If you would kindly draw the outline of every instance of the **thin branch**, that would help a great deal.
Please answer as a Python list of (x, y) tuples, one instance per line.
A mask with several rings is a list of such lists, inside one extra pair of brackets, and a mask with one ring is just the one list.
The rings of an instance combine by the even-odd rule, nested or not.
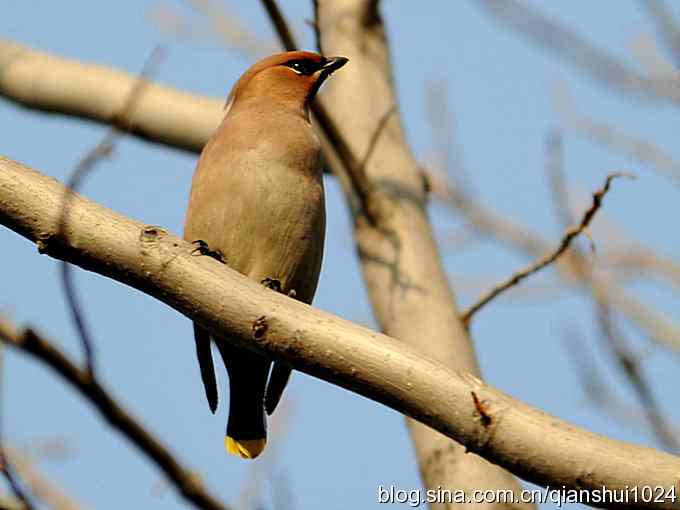
[(313, 0), (313, 19), (312, 26), (314, 33), (314, 37), (317, 50), (319, 54), (324, 55), (320, 24), (319, 17), (319, 0)]
[(279, 8), (277, 2), (274, 0), (260, 0), (267, 13), (279, 37), (281, 44), (286, 51), (295, 51), (299, 48), (282, 12)]
[(227, 9), (225, 2), (218, 0), (190, 0), (192, 7), (202, 15), (220, 41), (228, 43), (230, 47), (234, 48), (251, 57), (261, 57), (274, 51), (275, 45), (273, 40), (262, 40), (258, 38), (244, 20), (239, 19), (237, 9)]
[[(616, 364), (634, 388), (636, 392), (645, 416), (651, 426), (653, 431), (663, 446), (672, 451), (677, 449), (678, 445), (677, 439), (673, 435), (654, 397), (651, 386), (643, 375), (637, 361), (628, 348), (628, 342), (613, 322), (609, 296), (603, 287), (599, 283), (586, 256), (581, 249), (575, 247), (571, 254), (575, 263), (579, 268), (578, 272), (585, 286), (590, 292), (595, 304), (598, 326), (605, 340), (608, 351), (613, 357)], [(553, 160), (548, 170), (555, 198), (554, 202), (564, 224), (569, 224), (569, 216), (567, 188), (564, 179), (564, 172), (562, 161), (561, 147), (557, 148), (549, 143), (548, 148), (552, 155), (549, 159)]]
[(19, 500), (15, 497), (3, 494), (0, 494), (0, 510), (26, 510), (25, 505)]
[(17, 472), (25, 482), (26, 486), (30, 488), (35, 497), (52, 510), (81, 510), (84, 508), (69, 495), (65, 493), (62, 489), (46, 478), (44, 474), (40, 472), (34, 462), (27, 456), (15, 449), (5, 451), (11, 461), (13, 466)]
[(365, 169), (372, 155), (381, 136), (385, 131), (387, 124), (391, 117), (393, 115), (397, 113), (397, 108), (395, 104), (382, 115), (370, 138), (364, 157), (362, 159), (360, 166), (363, 175), (365, 175)]
[(608, 348), (618, 365), (633, 387), (642, 406), (652, 431), (662, 446), (672, 452), (677, 452), (680, 447), (680, 443), (665, 418), (661, 408), (654, 395), (651, 386), (643, 374), (639, 362), (628, 346), (629, 342), (613, 321), (611, 309), (604, 297), (594, 292), (596, 312), (599, 326)]
[(124, 409), (115, 400), (97, 381), (92, 379), (87, 371), (80, 369), (52, 344), (30, 329), (19, 331), (0, 317), (0, 337), (6, 344), (29, 354), (55, 371), (63, 380), (67, 382), (95, 407), (106, 421), (117, 430), (160, 468), (175, 486), (186, 501), (201, 509), (210, 510), (226, 510), (225, 506), (207, 492), (196, 475), (181, 465), (167, 449)]
[(589, 343), (575, 330), (571, 328), (564, 332), (561, 338), (566, 356), (570, 361), (577, 376), (582, 385), (585, 396), (596, 409), (607, 414), (612, 418), (620, 422), (644, 427), (645, 419), (639, 411), (626, 405), (605, 380), (602, 375), (601, 365), (589, 350)]
[(561, 229), (566, 228), (574, 222), (569, 205), (569, 195), (566, 183), (564, 177), (564, 153), (562, 133), (558, 130), (554, 130), (548, 136), (546, 143), (546, 151), (548, 171), (548, 176), (553, 194), (556, 208), (556, 212)]
[(655, 40), (648, 33), (640, 33), (632, 37), (628, 45), (632, 54), (640, 65), (648, 75), (660, 77), (671, 77), (680, 75), (680, 69), (676, 69), (667, 57), (662, 53)]
[[(482, 235), (501, 243), (530, 257), (538, 258), (551, 249), (550, 245), (527, 227), (509, 221), (504, 217), (483, 206), (477, 201), (472, 200), (459, 190), (449, 187), (444, 183), (437, 181), (435, 176), (428, 171), (430, 178), (435, 178), (433, 188), (434, 194), (443, 204), (453, 208), (467, 219), (471, 228)], [(664, 347), (680, 352), (680, 330), (677, 323), (658, 311), (652, 309), (634, 297), (614, 280), (601, 280), (598, 284), (604, 287), (612, 303), (618, 311), (622, 312), (643, 334)], [(559, 264), (560, 275), (569, 282), (584, 286), (579, 267), (575, 265)]]
[(649, 16), (655, 25), (662, 41), (672, 58), (676, 68), (680, 70), (680, 29), (669, 8), (663, 0), (642, 0), (638, 3), (646, 10)]
[(10, 463), (5, 446), (4, 413), (5, 409), (5, 367), (4, 346), (0, 344), (0, 471), (6, 479), (12, 493), (19, 504), (23, 507), (22, 510), (33, 510), (34, 506), (27, 492), (23, 488), (19, 480), (14, 468)]
[(624, 279), (637, 277), (645, 274), (652, 277), (656, 277), (658, 282), (674, 287), (676, 291), (680, 289), (680, 264), (672, 259), (657, 254), (643, 246), (628, 246), (618, 249), (610, 250), (602, 257), (607, 267), (611, 267), (616, 270), (617, 276)]
[(23, 510), (34, 510), (35, 507), (28, 495), (19, 482), (13, 469), (9, 462), (5, 449), (0, 446), (0, 469), (7, 481), (13, 494), (16, 498), (23, 506)]
[(569, 93), (566, 83), (559, 80), (553, 88), (553, 104), (560, 118), (562, 125), (596, 142), (608, 147), (642, 163), (649, 166), (652, 171), (656, 171), (661, 176), (672, 179), (676, 184), (680, 184), (680, 162), (673, 157), (656, 144), (629, 134), (616, 127), (581, 112), (576, 107), (575, 102)]
[[(363, 168), (355, 156), (341, 133), (332, 117), (318, 97), (311, 105), (312, 112), (330, 145), (334, 148), (352, 185), (353, 191), (356, 195), (360, 206), (360, 210), (371, 224), (377, 224), (378, 208), (374, 196), (374, 188), (371, 182), (367, 178)], [(299, 48), (278, 5), (275, 0), (261, 0), (279, 37), (281, 44), (286, 51), (293, 51)], [(314, 17), (318, 25), (318, 4), (314, 3)]]
[(537, 272), (556, 261), (569, 247), (574, 239), (582, 233), (586, 231), (591, 221), (601, 206), (604, 195), (608, 192), (613, 179), (620, 177), (624, 177), (633, 178), (631, 174), (618, 172), (607, 175), (604, 186), (593, 194), (593, 202), (591, 206), (584, 214), (579, 225), (574, 226), (567, 230), (560, 243), (555, 250), (523, 269), (515, 273), (504, 281), (496, 285), (480, 298), (462, 314), (462, 318), (465, 324), (468, 326), (472, 317), (481, 308), (500, 294), (510, 288), (516, 285), (529, 276)]
[(473, 4), (480, 6), (496, 20), (534, 45), (549, 50), (554, 54), (568, 61), (600, 83), (639, 98), (649, 100), (662, 100), (680, 102), (680, 89), (674, 80), (665, 78), (649, 78), (628, 67), (622, 62), (610, 55), (598, 49), (575, 32), (556, 21), (545, 16), (525, 3), (514, 0), (479, 0)]
[[(122, 108), (112, 126), (98, 143), (83, 156), (72, 172), (67, 182), (67, 189), (64, 195), (63, 209), (59, 227), (60, 235), (68, 236), (67, 227), (69, 219), (71, 190), (78, 190), (88, 174), (100, 160), (111, 155), (117, 142), (130, 127), (136, 106), (142, 94), (147, 83), (147, 78), (152, 75), (164, 53), (160, 47), (156, 47), (147, 60), (137, 80), (131, 90)], [(94, 345), (91, 334), (85, 320), (85, 315), (76, 293), (71, 265), (66, 262), (61, 262), (60, 272), (65, 295), (72, 320), (79, 335), (85, 356), (87, 370), (92, 378), (95, 373)]]
[(426, 82), (425, 102), (427, 118), (431, 128), (431, 135), (434, 141), (434, 146), (448, 181), (448, 186), (459, 190), (469, 198), (474, 194), (474, 188), (472, 180), (466, 168), (464, 158), (464, 152), (460, 142), (447, 88), (447, 82), (439, 80)]
[(449, 184), (444, 176), (429, 169), (421, 168), (422, 172), (426, 175), (431, 187), (432, 195), (445, 205), (458, 211), (467, 221), (471, 229), (483, 235), (513, 247), (533, 256), (545, 252), (551, 248), (549, 244), (523, 226), (512, 222), (494, 213), (489, 209), (481, 205), (479, 201), (473, 199), (463, 190)]
[(328, 141), (335, 150), (342, 163), (359, 203), (360, 211), (372, 225), (377, 224), (379, 212), (378, 205), (375, 200), (375, 192), (373, 184), (369, 181), (363, 168), (360, 164), (338, 128), (336, 123), (322, 102), (318, 98), (312, 105), (312, 110)]

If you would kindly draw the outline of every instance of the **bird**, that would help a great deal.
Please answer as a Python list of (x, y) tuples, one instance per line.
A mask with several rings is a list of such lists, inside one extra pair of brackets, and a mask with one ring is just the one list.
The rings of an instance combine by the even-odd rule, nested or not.
[[(255, 63), (237, 80), (228, 96), (222, 121), (203, 149), (194, 172), (185, 220), (184, 239), (195, 244), (199, 253), (213, 256), (237, 271), (269, 288), (310, 304), (316, 291), (321, 266), (325, 235), (325, 202), (323, 182), (323, 164), (320, 141), (310, 121), (310, 104), (322, 84), (330, 75), (348, 62), (346, 57), (326, 57), (309, 51), (294, 51), (271, 55)], [(254, 459), (262, 453), (266, 444), (266, 416), (273, 413), (289, 380), (291, 367), (237, 345), (228, 338), (218, 338), (215, 343), (228, 373), (230, 401), (224, 444), (227, 452), (245, 459)], [(211, 334), (194, 321), (195, 346), (201, 377), (210, 409), (214, 415), (219, 402), (211, 349)]]

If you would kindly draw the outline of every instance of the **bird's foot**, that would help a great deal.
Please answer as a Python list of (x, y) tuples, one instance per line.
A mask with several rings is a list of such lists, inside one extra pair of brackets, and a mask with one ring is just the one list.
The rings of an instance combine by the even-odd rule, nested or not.
[[(267, 288), (279, 293), (283, 293), (282, 285), (280, 280), (268, 277), (263, 279), (260, 283)], [(296, 298), (297, 293), (296, 293), (295, 289), (291, 289), (287, 292), (287, 296), (292, 298)]]
[(204, 241), (199, 239), (192, 242), (197, 247), (192, 250), (192, 255), (197, 254), (203, 256), (208, 256), (222, 263), (225, 263), (224, 256), (220, 250), (211, 250), (208, 244)]
[(260, 281), (263, 286), (269, 289), (273, 290), (277, 292), (281, 292), (282, 288), (280, 280), (268, 277), (267, 277)]

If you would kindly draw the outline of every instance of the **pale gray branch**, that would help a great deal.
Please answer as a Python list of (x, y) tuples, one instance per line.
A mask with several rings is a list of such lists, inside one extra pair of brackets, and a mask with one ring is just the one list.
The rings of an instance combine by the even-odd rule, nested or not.
[[(124, 123), (123, 128), (128, 129), (127, 120), (118, 117), (137, 81), (135, 75), (92, 64), (86, 64), (40, 52), (0, 38), (0, 95), (31, 109), (74, 116), (106, 124)], [(150, 82), (145, 87), (144, 94), (138, 98), (135, 108), (135, 117), (129, 126), (129, 132), (144, 139), (193, 152), (199, 152), (222, 118), (224, 101), (191, 94)]]
[[(287, 361), (295, 368), (376, 400), (428, 425), (502, 467), (534, 483), (590, 489), (648, 485), (670, 486), (679, 482), (680, 459), (655, 450), (614, 441), (562, 422), (498, 391), (469, 374), (456, 371), (423, 356), (405, 343), (356, 325), (265, 289), (212, 259), (192, 254), (193, 246), (159, 228), (131, 220), (73, 193), (71, 222), (66, 226), (68, 243), (56, 235), (65, 188), (56, 181), (8, 159), (0, 158), (0, 222), (37, 244), (41, 251), (125, 283), (155, 297), (224, 338), (233, 338), (242, 345)], [(674, 508), (670, 502), (653, 508)], [(483, 405), (484, 416), (477, 410)]]

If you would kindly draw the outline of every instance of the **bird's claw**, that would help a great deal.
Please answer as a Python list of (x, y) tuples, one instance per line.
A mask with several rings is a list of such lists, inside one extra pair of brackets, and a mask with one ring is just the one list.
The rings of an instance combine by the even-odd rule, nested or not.
[(277, 292), (281, 292), (282, 288), (280, 280), (268, 277), (262, 279), (260, 283), (267, 288), (273, 290)]
[(197, 254), (203, 256), (208, 256), (222, 263), (225, 263), (224, 256), (220, 250), (211, 250), (208, 244), (204, 241), (199, 239), (192, 242), (192, 244), (196, 245), (196, 248), (193, 249), (191, 253), (192, 255)]
[[(283, 293), (282, 285), (279, 279), (268, 277), (261, 280), (261, 284), (267, 288), (279, 293)], [(297, 293), (296, 293), (295, 289), (291, 289), (287, 292), (287, 296), (292, 298), (296, 298)]]

